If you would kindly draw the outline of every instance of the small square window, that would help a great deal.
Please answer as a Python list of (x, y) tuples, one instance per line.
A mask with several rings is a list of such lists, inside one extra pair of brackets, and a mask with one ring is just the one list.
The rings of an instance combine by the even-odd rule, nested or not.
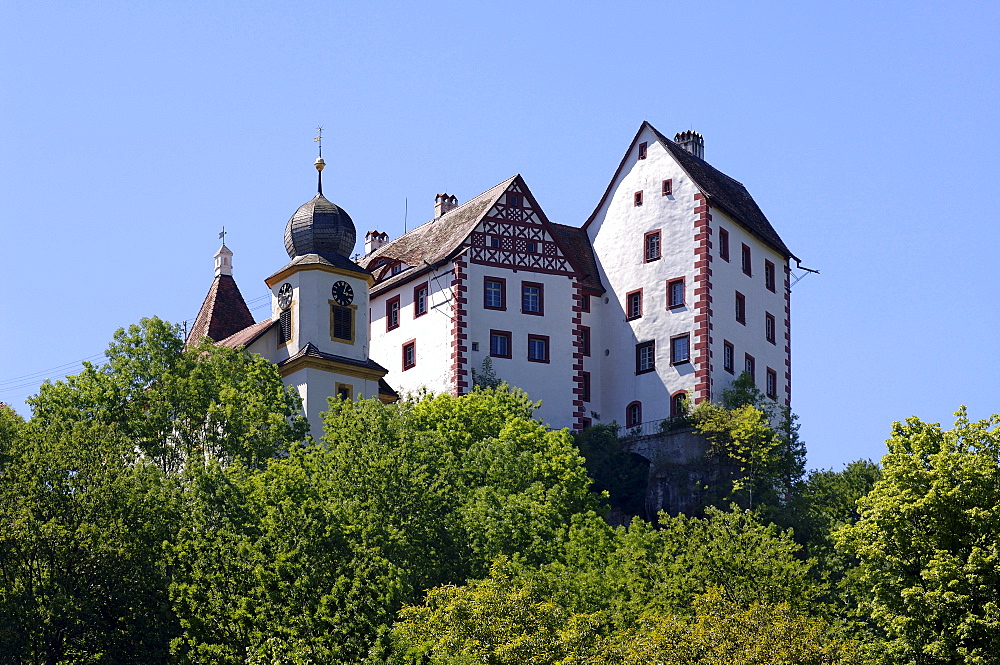
[(400, 301), (400, 296), (396, 296), (386, 301), (386, 329), (389, 331), (399, 327), (400, 323), (399, 317)]
[(506, 310), (505, 299), (505, 279), (499, 278), (486, 277), (484, 281), (484, 309)]
[(719, 230), (719, 257), (727, 262), (730, 260), (729, 243), (729, 232), (721, 227)]
[(772, 344), (776, 344), (775, 317), (769, 313), (765, 313), (765, 339)]
[(507, 193), (507, 205), (516, 207), (521, 205), (522, 198), (518, 194), (514, 193)]
[(765, 285), (768, 290), (775, 292), (775, 264), (768, 260), (764, 260), (764, 267)]
[(526, 244), (526, 253), (537, 253), (537, 243), (533, 241), (528, 241)]
[(634, 193), (634, 206), (638, 207), (643, 205), (643, 193), (641, 190)]
[(752, 276), (752, 264), (751, 251), (750, 247), (745, 244), (742, 244), (741, 251), (741, 260), (742, 270), (747, 276)]
[(416, 350), (415, 339), (406, 343), (402, 347), (402, 367), (403, 371), (413, 368), (416, 364)]
[(666, 179), (662, 181), (661, 192), (662, 196), (672, 196), (672, 179)]
[(544, 298), (543, 285), (539, 283), (529, 282), (522, 282), (522, 312), (527, 314), (540, 315), (544, 315)]
[(689, 334), (675, 337), (670, 339), (671, 365), (690, 363), (690, 343)]
[(766, 378), (765, 393), (768, 397), (773, 399), (777, 397), (777, 375), (774, 369), (768, 368), (766, 370)]
[(636, 401), (629, 404), (626, 408), (626, 427), (632, 428), (641, 425), (642, 421), (642, 413), (641, 402)]
[(647, 142), (641, 142), (638, 147), (638, 160), (642, 160), (646, 159), (647, 155)]
[(681, 307), (685, 304), (685, 283), (683, 278), (667, 281), (667, 305), (669, 309)]
[(353, 385), (341, 383), (335, 383), (335, 389), (336, 393), (339, 398), (345, 401), (351, 401), (353, 398)]
[(735, 313), (736, 321), (746, 326), (746, 309), (745, 296), (737, 291), (735, 297)]
[(474, 340), (471, 344), (471, 350), (475, 352), (475, 351), (479, 351), (479, 342)]
[(501, 241), (500, 237), (496, 236), (490, 236), (490, 246), (493, 248), (501, 248)]
[(490, 354), (492, 357), (505, 358), (511, 358), (511, 333), (508, 331), (490, 330)]
[(426, 282), (419, 285), (414, 288), (414, 318), (421, 316), (427, 313), (428, 303), (428, 285)]
[(626, 296), (626, 320), (633, 320), (641, 317), (643, 312), (642, 307), (642, 289), (625, 294)]
[(644, 239), (644, 262), (651, 262), (661, 259), (661, 232), (657, 230), (645, 234)]
[(723, 354), (723, 366), (724, 370), (732, 374), (735, 374), (735, 353), (733, 344), (727, 341), (724, 341)]
[(528, 335), (528, 360), (534, 362), (549, 363), (549, 337), (541, 335)]
[(653, 371), (655, 370), (655, 341), (642, 342), (636, 345), (636, 374), (640, 374)]
[(755, 361), (754, 357), (748, 354), (745, 354), (745, 370), (752, 380), (755, 380)]

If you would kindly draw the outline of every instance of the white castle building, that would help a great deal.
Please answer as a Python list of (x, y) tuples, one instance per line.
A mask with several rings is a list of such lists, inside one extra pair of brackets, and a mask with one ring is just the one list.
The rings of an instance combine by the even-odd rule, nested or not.
[(393, 240), (377, 230), (366, 233), (364, 258), (351, 261), (356, 235), (351, 217), (322, 196), (321, 157), (319, 192), (287, 221), (284, 241), (292, 262), (265, 280), (272, 291), (272, 318), (255, 324), (231, 275), (231, 253), (224, 245), (216, 256), (216, 276), (188, 339), (206, 336), (228, 346), (244, 346), (276, 363), (287, 384), (297, 386), (315, 433), (328, 396), (395, 398), (420, 389), (461, 395), (472, 389), (472, 373), (489, 357), (497, 375), (543, 403), (537, 415), (551, 426), (575, 429), (614, 421), (632, 427), (677, 415), (682, 395), (694, 402), (717, 398), (741, 371), (748, 371), (765, 395), (790, 406), (791, 386), (789, 277), (791, 254), (744, 186), (705, 162), (702, 136), (689, 130), (670, 140), (644, 121), (589, 218), (579, 227), (551, 222), (521, 176), (516, 175), (460, 205), (454, 195), (437, 195), (434, 219)]

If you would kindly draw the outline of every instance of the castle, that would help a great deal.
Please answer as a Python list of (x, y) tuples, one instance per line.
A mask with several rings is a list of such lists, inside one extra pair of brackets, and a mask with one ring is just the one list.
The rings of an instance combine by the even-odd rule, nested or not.
[(447, 192), (436, 197), (433, 219), (394, 240), (378, 230), (366, 233), (364, 257), (352, 261), (357, 232), (349, 214), (322, 196), (322, 157), (317, 159), (318, 193), (296, 210), (285, 227), (285, 245), (291, 261), (265, 280), (272, 293), (271, 318), (255, 323), (232, 277), (232, 254), (224, 245), (216, 255), (215, 278), (188, 338), (208, 337), (227, 346), (244, 346), (277, 364), (286, 384), (296, 386), (315, 434), (328, 396), (377, 397), (387, 402), (420, 388), (460, 395), (472, 389), (472, 374), (488, 357), (497, 375), (543, 403), (536, 415), (551, 426), (578, 430), (600, 422), (643, 428), (678, 414), (686, 398), (693, 403), (717, 398), (738, 374), (746, 370), (767, 396), (786, 406), (791, 400), (790, 297), (791, 253), (743, 185), (705, 162), (703, 136), (690, 130), (669, 139), (644, 121), (589, 218), (579, 227), (551, 222), (521, 176), (516, 175), (463, 203)]

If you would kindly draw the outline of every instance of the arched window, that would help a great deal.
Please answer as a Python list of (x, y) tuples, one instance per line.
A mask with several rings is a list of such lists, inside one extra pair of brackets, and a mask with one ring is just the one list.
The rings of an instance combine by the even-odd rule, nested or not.
[(635, 401), (626, 406), (626, 427), (635, 427), (641, 425), (642, 421), (642, 406), (640, 401)]
[(670, 408), (671, 417), (678, 417), (687, 415), (688, 399), (687, 391), (679, 391), (671, 395)]

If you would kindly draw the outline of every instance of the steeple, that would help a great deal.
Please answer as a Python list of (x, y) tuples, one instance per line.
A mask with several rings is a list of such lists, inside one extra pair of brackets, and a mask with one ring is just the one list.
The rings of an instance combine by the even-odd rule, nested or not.
[(232, 276), (232, 259), (233, 253), (223, 244), (214, 256), (215, 262), (215, 278), (223, 275)]
[[(208, 337), (215, 341), (221, 340), (254, 324), (254, 319), (232, 275), (232, 252), (223, 244), (214, 256), (215, 266), (214, 279), (200, 310), (192, 326), (187, 341), (193, 344), (198, 342), (204, 337)], [(223, 240), (226, 233), (224, 229), (219, 235)]]

